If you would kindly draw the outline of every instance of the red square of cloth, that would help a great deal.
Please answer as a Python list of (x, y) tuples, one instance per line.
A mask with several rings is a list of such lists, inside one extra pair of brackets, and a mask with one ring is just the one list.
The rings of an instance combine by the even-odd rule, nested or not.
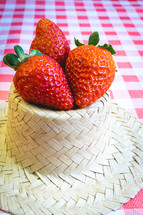
[(130, 201), (123, 205), (123, 208), (126, 209), (136, 209), (140, 208), (138, 209), (143, 208), (143, 189), (141, 189), (137, 195), (136, 194), (135, 198), (130, 200)]

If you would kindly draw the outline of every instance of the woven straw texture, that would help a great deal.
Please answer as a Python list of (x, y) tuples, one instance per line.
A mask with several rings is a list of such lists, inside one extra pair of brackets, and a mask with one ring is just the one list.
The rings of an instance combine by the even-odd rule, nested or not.
[[(116, 104), (111, 104), (111, 115), (107, 112), (108, 108), (103, 108), (103, 114), (110, 115), (110, 127), (111, 131), (108, 136), (109, 122), (106, 129), (106, 121), (108, 122), (108, 116), (105, 121), (105, 125), (102, 129), (104, 136), (99, 138), (100, 145), (94, 143), (90, 145), (90, 150), (86, 156), (83, 152), (78, 158), (76, 153), (68, 155), (75, 158), (71, 159), (63, 156), (63, 151), (59, 149), (62, 153), (58, 157), (62, 157), (59, 167), (55, 165), (56, 161), (50, 160), (50, 155), (47, 159), (52, 167), (50, 170), (49, 165), (45, 172), (41, 167), (37, 170), (37, 162), (36, 165), (36, 170), (32, 167), (34, 163), (30, 167), (29, 158), (25, 167), (22, 161), (21, 162), (23, 150), (19, 151), (21, 156), (19, 158), (15, 148), (10, 145), (12, 135), (8, 137), (7, 128), (7, 103), (3, 103), (0, 107), (0, 192), (0, 207), (4, 210), (18, 215), (25, 214), (68, 215), (90, 215), (103, 214), (113, 209), (117, 208), (125, 202), (134, 197), (143, 185), (143, 127), (139, 121)], [(44, 157), (40, 159), (46, 166), (44, 152), (39, 152)], [(89, 139), (84, 139), (85, 146)], [(20, 141), (15, 140), (15, 144)], [(92, 131), (91, 136), (95, 134)], [(18, 144), (17, 148), (20, 150)], [(40, 136), (42, 142), (42, 137)]]
[(9, 98), (7, 128), (7, 149), (11, 151), (12, 156), (15, 156), (17, 161), (21, 164), (23, 168), (30, 167), (31, 172), (39, 171), (43, 175), (53, 172), (56, 174), (63, 172), (67, 174), (77, 169), (78, 172), (89, 168), (92, 172), (96, 167), (96, 158), (99, 153), (106, 150), (108, 146), (111, 134), (110, 131), (110, 111), (109, 92), (107, 93), (100, 99), (92, 105), (87, 108), (78, 110), (62, 111), (53, 111), (33, 105), (29, 104), (22, 99), (15, 89), (13, 84), (12, 84)]

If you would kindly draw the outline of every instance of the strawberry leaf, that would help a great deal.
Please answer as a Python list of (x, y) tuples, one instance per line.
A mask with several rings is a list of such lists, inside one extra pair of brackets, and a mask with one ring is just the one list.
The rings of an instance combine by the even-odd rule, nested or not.
[(29, 58), (29, 56), (26, 52), (25, 54), (25, 58)]
[(116, 54), (115, 50), (113, 49), (112, 45), (108, 44), (105, 44), (102, 46), (99, 45), (97, 46), (105, 49), (109, 51), (112, 55)]
[(34, 49), (31, 49), (30, 56), (31, 57), (38, 55), (42, 55), (42, 52), (39, 51)]
[(75, 45), (78, 47), (79, 46), (86, 45), (84, 44), (80, 43), (78, 39), (74, 38)]
[(14, 49), (19, 59), (22, 61), (25, 59), (25, 55), (24, 51), (22, 47), (18, 45), (16, 45), (15, 44)]
[(97, 32), (93, 32), (90, 36), (88, 41), (88, 45), (92, 45), (96, 46), (98, 43), (100, 39), (99, 38), (99, 33), (96, 31)]
[(19, 64), (20, 64), (20, 60), (19, 62), (17, 55), (10, 53), (8, 53), (8, 54), (4, 56), (3, 61), (5, 64), (12, 68), (16, 70)]

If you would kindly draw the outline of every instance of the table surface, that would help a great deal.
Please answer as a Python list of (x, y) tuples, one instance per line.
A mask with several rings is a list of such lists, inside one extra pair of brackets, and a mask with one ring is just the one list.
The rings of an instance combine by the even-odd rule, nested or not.
[[(111, 43), (116, 51), (114, 58), (116, 62), (118, 71), (116, 74), (115, 80), (111, 87), (111, 99), (129, 111), (143, 123), (143, 0), (126, 0), (122, 1), (118, 0), (42, 0), (0, 0), (0, 103), (1, 103), (8, 99), (9, 89), (13, 79), (14, 71), (6, 66), (3, 62), (4, 55), (10, 52), (14, 54), (13, 49), (14, 45), (19, 44), (23, 47), (26, 53), (28, 53), (30, 45), (35, 34), (36, 25), (39, 19), (46, 17), (56, 23), (61, 28), (69, 42), (71, 49), (75, 48), (74, 41), (74, 37), (87, 44), (88, 37), (93, 31), (98, 31), (100, 35), (100, 44)], [(143, 189), (141, 189), (134, 199), (131, 200), (116, 211), (109, 214), (111, 215), (143, 215)], [(0, 211), (0, 214), (5, 214), (4, 212)]]

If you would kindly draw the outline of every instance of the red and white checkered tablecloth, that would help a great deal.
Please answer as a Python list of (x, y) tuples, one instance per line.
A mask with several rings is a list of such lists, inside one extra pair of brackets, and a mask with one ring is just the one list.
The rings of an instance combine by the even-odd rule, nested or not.
[[(100, 44), (108, 43), (112, 44), (117, 53), (114, 57), (117, 65), (118, 71), (114, 82), (111, 88), (111, 98), (116, 102), (134, 115), (143, 123), (143, 0), (0, 0), (0, 103), (1, 103), (8, 99), (9, 89), (13, 79), (14, 74), (13, 70), (4, 65), (3, 60), (4, 55), (10, 52), (13, 52), (13, 45), (20, 44), (28, 54), (31, 42), (34, 37), (36, 25), (39, 20), (44, 17), (50, 19), (58, 25), (64, 32), (69, 42), (72, 50), (75, 47), (74, 42), (74, 37), (78, 38), (82, 42), (86, 43), (90, 34), (94, 31), (98, 31), (100, 35)], [(116, 211), (108, 214), (112, 215), (143, 215), (143, 189), (141, 189), (134, 199), (131, 200)], [(4, 212), (0, 211), (0, 214), (5, 214)]]

